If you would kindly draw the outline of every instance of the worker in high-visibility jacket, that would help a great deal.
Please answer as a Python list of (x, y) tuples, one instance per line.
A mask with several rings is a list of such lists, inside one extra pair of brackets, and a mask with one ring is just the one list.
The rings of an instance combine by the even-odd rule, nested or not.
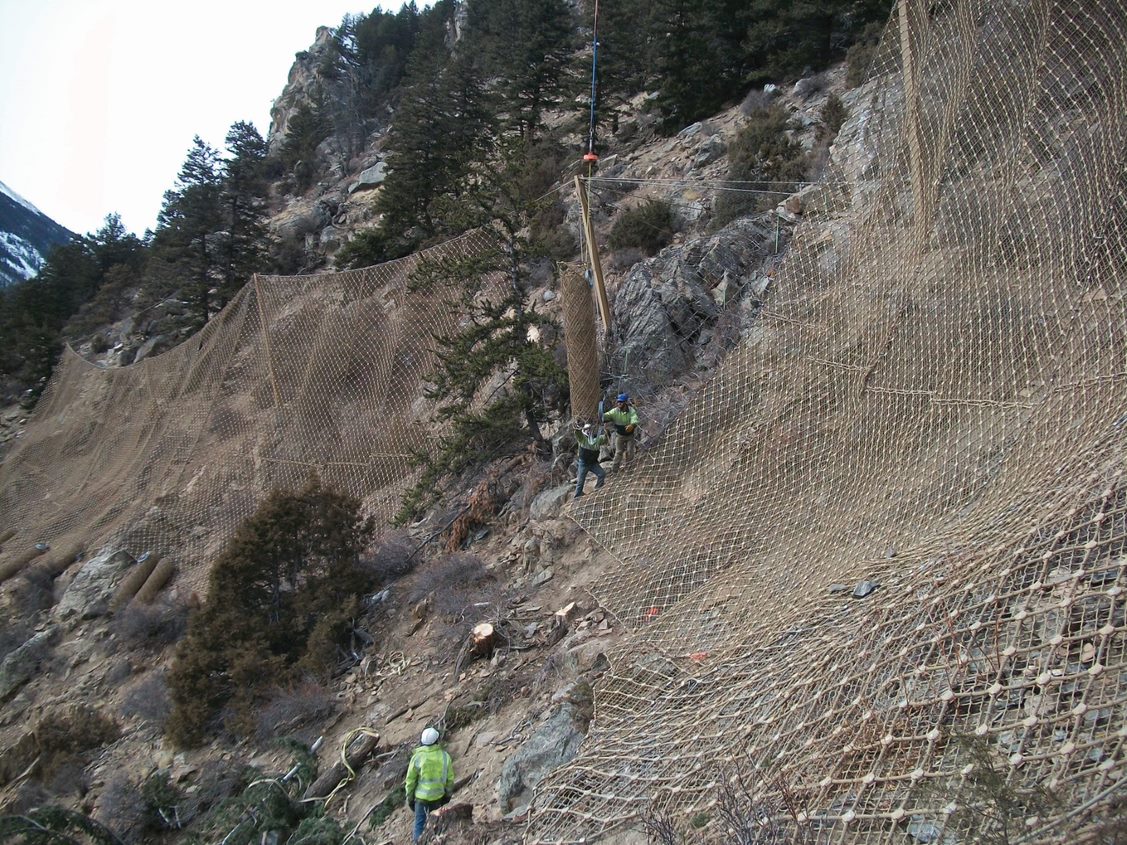
[(578, 447), (577, 472), (576, 487), (574, 497), (578, 498), (584, 496), (584, 486), (586, 477), (589, 472), (596, 476), (595, 490), (604, 485), (606, 474), (599, 462), (601, 447), (606, 444), (608, 439), (605, 433), (596, 429), (589, 420), (583, 419), (577, 421), (575, 435)]
[(405, 786), (407, 803), (415, 815), (413, 835), (413, 842), (417, 843), (423, 834), (428, 814), (434, 809), (447, 803), (452, 795), (455, 781), (454, 769), (450, 755), (438, 745), (439, 732), (429, 726), (422, 733), (420, 746), (415, 749), (408, 765)]
[(639, 418), (637, 411), (630, 402), (629, 394), (621, 393), (617, 395), (615, 407), (606, 411), (603, 416), (604, 422), (612, 424), (615, 430), (614, 457), (612, 464), (612, 470), (617, 470), (629, 460), (633, 458), (636, 450), (636, 437)]

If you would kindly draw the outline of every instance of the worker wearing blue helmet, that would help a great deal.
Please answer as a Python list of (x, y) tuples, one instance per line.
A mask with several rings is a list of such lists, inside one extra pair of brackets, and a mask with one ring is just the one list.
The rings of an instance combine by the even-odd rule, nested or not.
[(603, 416), (604, 422), (613, 425), (615, 433), (614, 450), (614, 457), (611, 470), (617, 470), (627, 462), (633, 458), (636, 450), (636, 437), (639, 420), (638, 413), (631, 403), (629, 395), (621, 392), (616, 398), (615, 406), (605, 412)]

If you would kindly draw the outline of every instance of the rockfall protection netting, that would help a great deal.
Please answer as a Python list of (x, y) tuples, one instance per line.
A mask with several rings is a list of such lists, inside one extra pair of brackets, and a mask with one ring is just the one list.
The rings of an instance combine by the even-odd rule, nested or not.
[[(596, 595), (633, 632), (596, 688), (596, 718), (578, 757), (541, 784), (531, 810), (527, 838), (540, 842), (588, 842), (643, 815), (709, 822), (693, 838), (727, 842), (941, 842), (1088, 841), (1125, 814), (1127, 714), (1127, 329), (1127, 5), (1120, 0), (938, 0), (891, 21), (864, 87), (848, 97), (859, 153), (832, 165), (824, 186), (806, 194), (801, 224), (756, 324), (658, 445), (575, 511), (577, 521), (619, 562)], [(742, 831), (719, 820), (726, 807), (748, 824)]]
[(423, 380), (434, 360), (435, 336), (455, 327), (466, 311), (462, 292), (438, 284), (420, 285), (424, 269), (464, 261), (499, 258), (498, 240), (488, 230), (474, 232), (425, 252), (368, 269), (298, 277), (256, 277), (199, 334), (166, 353), (126, 368), (99, 369), (67, 350), (24, 435), (0, 467), (0, 525), (15, 529), (23, 545), (44, 541), (56, 549), (81, 543), (89, 552), (108, 545), (161, 554), (179, 567), (178, 582), (206, 595), (209, 561), (271, 488), (299, 488), (315, 471), (325, 483), (361, 498), (366, 511), (385, 521), (393, 517), (407, 485), (417, 476), (409, 460), (438, 434), (431, 403), (423, 398)]
[(560, 276), (561, 302), (568, 366), (570, 403), (573, 416), (597, 419), (599, 403), (602, 398), (602, 391), (599, 384), (598, 341), (596, 325), (592, 317), (594, 310), (594, 300), (588, 281), (577, 267), (563, 267)]

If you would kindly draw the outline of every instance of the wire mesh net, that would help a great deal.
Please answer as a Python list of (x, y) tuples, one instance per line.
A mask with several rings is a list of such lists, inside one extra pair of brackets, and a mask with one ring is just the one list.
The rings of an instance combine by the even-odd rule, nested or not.
[(42, 540), (57, 549), (79, 543), (89, 551), (108, 545), (158, 553), (177, 565), (179, 583), (206, 595), (207, 565), (239, 523), (251, 515), (268, 490), (297, 488), (315, 472), (325, 483), (361, 498), (367, 511), (382, 521), (390, 520), (413, 477), (412, 454), (429, 449), (435, 435), (432, 404), (423, 398), (424, 379), (434, 361), (436, 336), (457, 326), (465, 311), (464, 292), (415, 282), (416, 268), (499, 255), (499, 244), (489, 231), (478, 231), (416, 255), (368, 269), (312, 276), (255, 278), (199, 334), (169, 352), (127, 368), (99, 369), (67, 350), (36, 410), (33, 423), (0, 467), (0, 521), (28, 545)]
[[(1124, 799), (1127, 677), (1124, 671), (1127, 520), (1124, 300), (1127, 261), (1126, 6), (1117, 0), (1007, 2), (940, 0), (893, 17), (862, 90), (852, 98), (860, 155), (832, 163), (825, 184), (807, 195), (802, 221), (752, 331), (636, 468), (574, 511), (577, 520), (618, 562), (594, 595), (632, 632), (596, 689), (596, 718), (578, 757), (541, 784), (530, 813), (528, 838), (545, 842), (588, 842), (645, 814), (727, 819), (716, 841), (905, 842), (1062, 841), (1111, 824)], [(743, 839), (730, 824), (737, 816), (750, 823)]]
[(561, 284), (563, 324), (567, 354), (571, 408), (574, 415), (592, 418), (596, 417), (602, 393), (599, 383), (599, 373), (596, 330), (592, 315), (594, 311), (594, 302), (588, 282), (576, 267), (565, 267), (561, 275)]

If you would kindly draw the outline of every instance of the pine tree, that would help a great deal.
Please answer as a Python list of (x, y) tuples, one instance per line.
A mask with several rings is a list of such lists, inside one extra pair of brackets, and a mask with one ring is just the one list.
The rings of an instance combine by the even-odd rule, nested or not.
[(541, 130), (543, 112), (559, 104), (564, 91), (578, 91), (578, 80), (570, 73), (570, 60), (576, 45), (575, 26), (568, 3), (563, 0), (470, 0), (467, 9), (469, 50), (482, 50), (492, 74), (500, 75), (500, 106), (506, 115), (508, 127), (519, 132), (526, 142), (531, 142)]
[(739, 87), (742, 71), (737, 28), (733, 28), (732, 21), (744, 4), (728, 0), (654, 0), (651, 17), (651, 39), (654, 49), (654, 66), (660, 89), (656, 104), (663, 117), (663, 125), (667, 130), (675, 131), (720, 109)]
[(313, 183), (316, 172), (316, 162), (317, 148), (331, 133), (331, 122), (326, 116), (320, 103), (311, 104), (302, 102), (297, 108), (293, 116), (288, 122), (286, 134), (281, 146), (280, 159), (293, 175), (297, 188), (303, 192)]
[(890, 4), (879, 0), (753, 0), (746, 9), (746, 33), (743, 47), (751, 81), (760, 82), (790, 78), (825, 67), (844, 56), (848, 46), (855, 42), (869, 23), (886, 20)]
[(429, 64), (421, 60), (413, 68), (414, 84), (407, 89), (389, 139), (388, 176), (376, 206), (384, 216), (382, 227), (389, 239), (400, 244), (394, 251), (403, 254), (437, 233), (451, 234), (461, 229), (454, 219), (459, 200), (472, 180), (473, 167), (488, 160), (496, 138), (478, 56), (466, 50), (448, 62), (432, 54)]
[(187, 290), (196, 326), (201, 328), (209, 319), (211, 307), (210, 291), (215, 283), (222, 281), (222, 261), (214, 234), (219, 230), (223, 221), (222, 208), (222, 182), (218, 152), (196, 136), (173, 189), (166, 191), (153, 242), (153, 260), (151, 264), (156, 279), (167, 289)]
[(598, 84), (596, 90), (596, 116), (600, 124), (606, 123), (616, 126), (618, 116), (629, 99), (645, 89), (653, 75), (652, 4), (646, 0), (626, 0), (601, 6), (599, 10), (598, 31)]
[(222, 307), (254, 272), (265, 269), (267, 262), (267, 241), (265, 197), (269, 189), (265, 175), (267, 144), (253, 124), (241, 121), (233, 124), (225, 137), (229, 157), (223, 164), (223, 182), (221, 198), (226, 238), (221, 243), (221, 268), (222, 280), (216, 305)]
[[(496, 250), (470, 259), (421, 262), (410, 284), (421, 287), (444, 286), (461, 292), (460, 310), (469, 314), (468, 322), (455, 331), (436, 337), (439, 362), (429, 379), (432, 386), (426, 393), (438, 406), (438, 417), (447, 425), (433, 453), (417, 459), (424, 470), (417, 484), (406, 496), (398, 518), (408, 521), (439, 497), (438, 482), (487, 461), (502, 449), (512, 449), (530, 440), (543, 450), (549, 448), (541, 427), (564, 410), (567, 403), (567, 377), (555, 358), (551, 344), (541, 339), (559, 336), (556, 324), (528, 303), (530, 262), (537, 254), (526, 238), (534, 201), (542, 192), (539, 149), (521, 142), (508, 142), (498, 158), (505, 166), (495, 170), (481, 163), (463, 198), (461, 226), (492, 224), (483, 230), (496, 237)], [(504, 373), (504, 385), (483, 401), (479, 399), (485, 386)]]

